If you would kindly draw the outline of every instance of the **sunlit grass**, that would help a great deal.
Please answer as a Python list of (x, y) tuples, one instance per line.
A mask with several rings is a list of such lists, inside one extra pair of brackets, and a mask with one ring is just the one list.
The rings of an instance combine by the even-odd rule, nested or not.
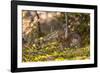
[(89, 45), (84, 47), (78, 48), (65, 48), (61, 49), (59, 46), (59, 43), (57, 42), (52, 42), (50, 43), (51, 42), (48, 43), (44, 46), (42, 48), (38, 49), (39, 48), (35, 46), (37, 45), (33, 44), (34, 45), (30, 48), (23, 48), (22, 53), (23, 51), (22, 58), (23, 60), (21, 61), (26, 62), (31, 62), (46, 61), (56, 61), (71, 60), (82, 60), (89, 59), (90, 55), (90, 49)]

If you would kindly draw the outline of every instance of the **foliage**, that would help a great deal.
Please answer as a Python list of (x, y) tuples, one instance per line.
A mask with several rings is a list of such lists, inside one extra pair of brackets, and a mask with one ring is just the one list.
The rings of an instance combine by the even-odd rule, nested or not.
[(59, 43), (57, 42), (50, 42), (44, 45), (46, 46), (42, 47), (44, 48), (38, 49), (35, 44), (30, 48), (24, 48), (23, 51), (23, 60), (21, 61), (26, 62), (31, 62), (46, 61), (51, 61), (55, 60), (56, 61), (71, 60), (80, 60), (89, 59), (90, 54), (90, 50), (89, 46), (84, 47), (80, 48), (67, 48), (61, 49), (58, 47)]
[(89, 59), (90, 57), (90, 14), (86, 13), (74, 13), (66, 12), (68, 13), (60, 12), (51, 12), (33, 11), (29, 11), (25, 10), (24, 12), (23, 10), (23, 29), (22, 33), (23, 35), (23, 39), (22, 43), (23, 41), (22, 54), (22, 61), (25, 62), (30, 62), (47, 61), (55, 61), (72, 60), (80, 60)]
[(89, 44), (90, 42), (89, 37), (90, 39), (90, 14), (86, 13), (68, 13), (68, 26), (70, 31), (74, 31), (80, 34), (82, 39), (82, 44), (83, 46)]

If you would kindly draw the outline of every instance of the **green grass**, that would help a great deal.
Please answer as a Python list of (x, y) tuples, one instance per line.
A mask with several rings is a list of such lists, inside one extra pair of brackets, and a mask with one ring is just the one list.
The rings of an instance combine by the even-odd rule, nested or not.
[(78, 48), (65, 48), (61, 49), (59, 46), (59, 43), (55, 42), (50, 42), (52, 43), (48, 42), (50, 43), (44, 44), (46, 45), (39, 49), (38, 48), (34, 43), (33, 46), (30, 48), (23, 48), (22, 53), (22, 61), (25, 62), (31, 62), (46, 61), (56, 61), (71, 60), (80, 60), (89, 59), (90, 55), (90, 49), (89, 45), (84, 47)]

